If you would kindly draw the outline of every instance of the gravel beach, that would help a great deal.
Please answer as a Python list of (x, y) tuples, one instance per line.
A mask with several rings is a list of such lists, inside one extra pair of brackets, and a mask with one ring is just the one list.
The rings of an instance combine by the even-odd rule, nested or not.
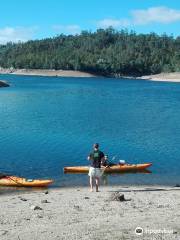
[[(63, 239), (83, 239), (87, 240), (92, 239), (96, 240), (105, 239), (161, 239), (180, 239), (180, 201), (180, 187), (142, 186), (109, 186), (100, 188), (100, 192), (89, 192), (89, 187), (62, 188), (45, 190), (21, 191), (19, 190), (9, 194), (5, 193), (3, 188), (0, 188), (0, 203), (1, 207), (0, 216), (0, 240), (6, 240), (12, 239), (15, 240), (41, 240), (50, 239), (54, 240)], [(124, 201), (122, 201), (116, 196), (124, 194)], [(143, 229), (137, 229), (135, 234), (136, 227)]]

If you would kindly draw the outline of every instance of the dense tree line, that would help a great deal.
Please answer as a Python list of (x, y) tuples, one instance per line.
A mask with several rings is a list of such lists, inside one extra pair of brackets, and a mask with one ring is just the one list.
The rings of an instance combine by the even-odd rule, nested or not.
[(154, 33), (146, 34), (138, 34), (124, 30), (116, 31), (112, 28), (105, 29), (107, 30), (100, 29), (95, 32), (82, 31), (80, 35), (69, 35), (67, 36), (62, 34), (56, 37), (39, 40), (29, 41), (25, 43), (8, 43), (5, 45), (0, 45), (0, 66), (4, 68), (11, 68), (44, 69), (52, 69), (75, 70), (85, 71), (98, 74), (109, 75), (135, 75), (154, 74), (162, 72), (167, 72), (180, 71), (180, 36), (174, 38), (165, 34), (160, 36)]

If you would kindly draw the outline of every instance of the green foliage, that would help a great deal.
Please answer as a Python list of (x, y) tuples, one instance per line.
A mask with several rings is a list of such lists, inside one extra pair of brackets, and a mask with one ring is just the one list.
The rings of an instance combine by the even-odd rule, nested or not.
[(56, 37), (41, 40), (29, 41), (25, 43), (8, 43), (5, 45), (0, 45), (0, 66), (6, 68), (14, 67), (15, 68), (38, 69), (52, 69), (75, 70), (85, 71), (106, 76), (125, 75), (132, 75), (136, 76), (148, 74), (154, 74), (162, 72), (167, 72), (180, 71), (180, 37), (174, 38), (165, 34), (159, 37), (156, 33), (144, 34), (137, 34), (133, 31), (129, 32), (126, 30), (116, 31), (112, 28), (105, 29), (99, 29), (93, 33), (86, 31), (84, 31), (79, 35), (72, 36), (72, 35), (67, 36), (62, 34)]

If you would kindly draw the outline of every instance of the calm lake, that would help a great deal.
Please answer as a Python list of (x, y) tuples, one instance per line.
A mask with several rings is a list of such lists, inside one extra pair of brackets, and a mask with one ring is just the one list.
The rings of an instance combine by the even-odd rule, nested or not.
[(151, 169), (152, 174), (133, 174), (113, 175), (108, 177), (109, 184), (166, 184), (171, 185), (180, 184), (180, 84), (174, 83), (153, 82), (140, 80), (131, 80), (96, 78), (72, 78), (0, 75), (0, 79), (9, 81), (11, 88), (0, 88), (0, 171), (30, 178), (54, 178), (56, 181), (55, 185), (65, 186), (80, 185), (88, 185), (88, 175), (68, 175), (63, 173), (63, 166), (69, 166), (88, 165), (87, 156), (94, 142), (99, 142), (102, 150), (111, 157), (116, 156), (116, 161), (123, 158), (129, 163), (153, 162)]

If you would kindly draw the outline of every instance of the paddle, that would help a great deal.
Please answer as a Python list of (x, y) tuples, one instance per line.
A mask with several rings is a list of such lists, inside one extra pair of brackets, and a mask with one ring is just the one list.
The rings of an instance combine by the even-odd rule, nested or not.
[[(106, 168), (109, 168), (110, 166), (111, 165), (106, 165), (108, 166), (103, 167), (102, 172), (102, 176), (105, 172)], [(110, 163), (114, 161), (115, 160), (117, 156), (113, 156)]]
[(0, 174), (0, 179), (6, 177), (8, 175), (1, 173)]
[(19, 174), (15, 174), (9, 171), (10, 172), (3, 173), (5, 172), (0, 172), (0, 179), (5, 177), (14, 176), (15, 175), (20, 177), (23, 175)]

